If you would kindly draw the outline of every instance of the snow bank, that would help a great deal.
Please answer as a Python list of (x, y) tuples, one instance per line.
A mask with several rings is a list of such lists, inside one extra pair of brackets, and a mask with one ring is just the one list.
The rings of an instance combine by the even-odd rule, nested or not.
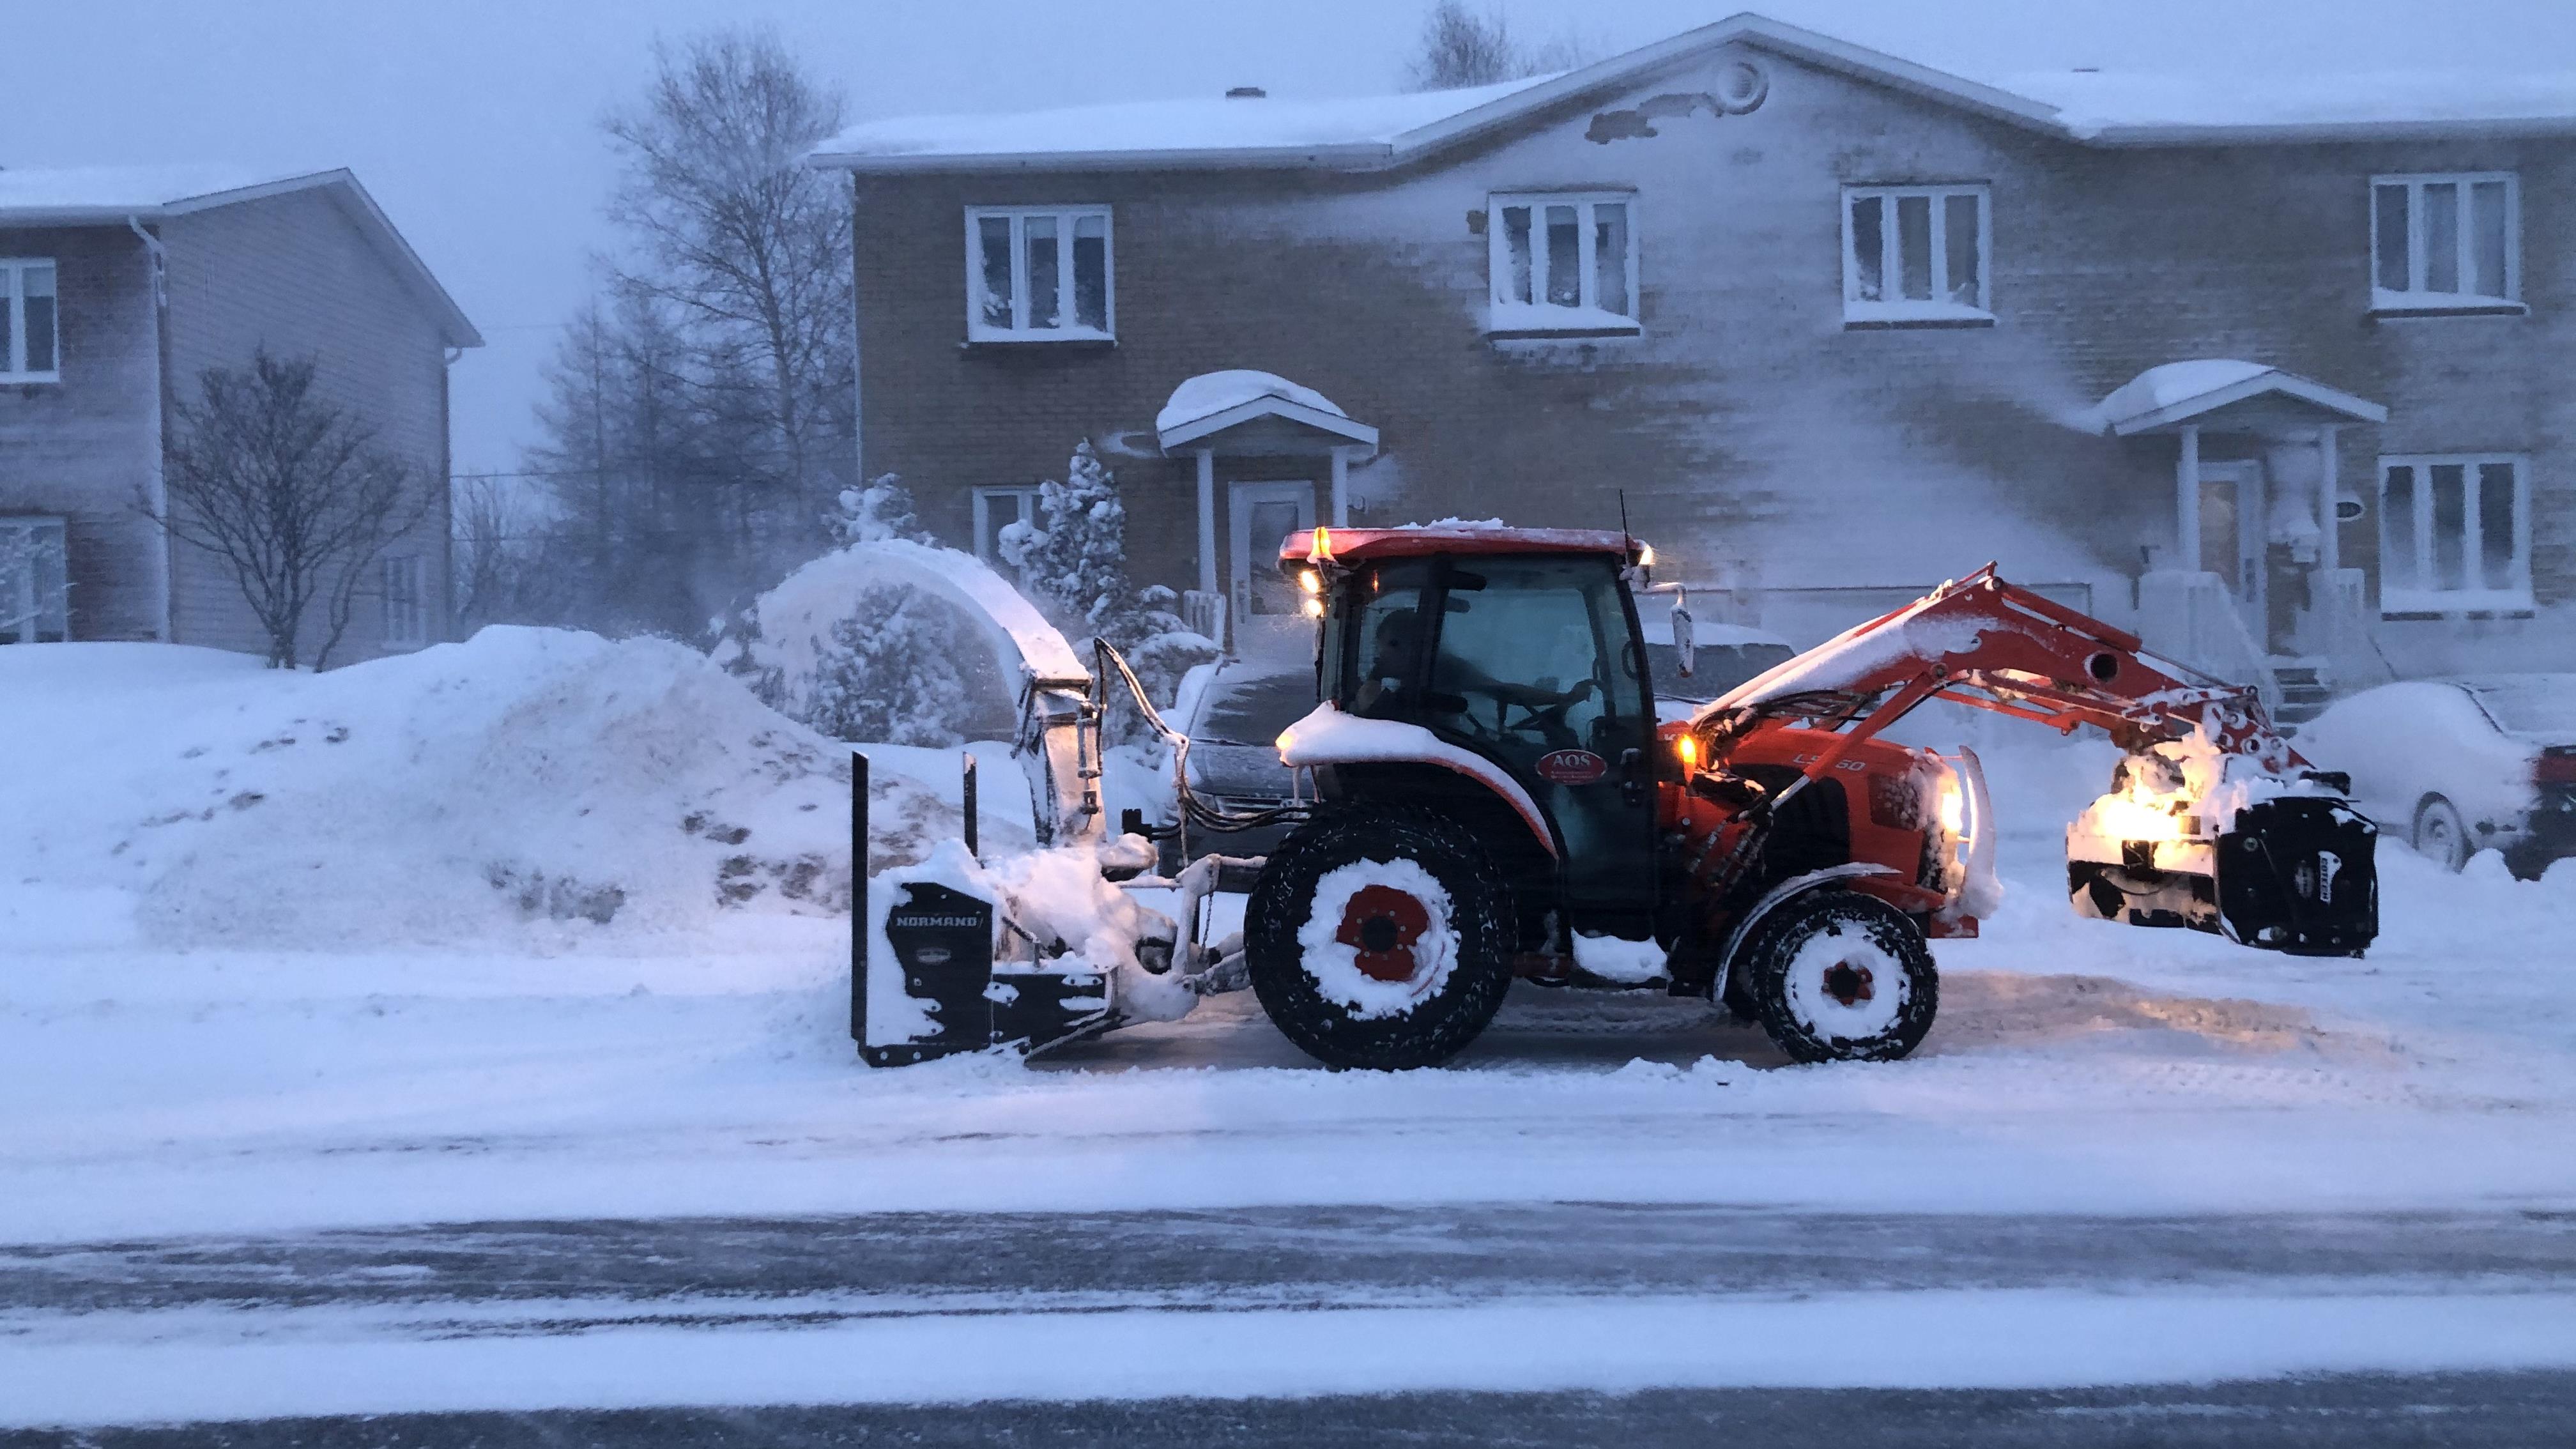
[[(0, 653), (0, 731), (50, 768), (17, 784), (25, 827), (0, 840), (0, 879), (27, 915), (121, 899), (142, 932), (166, 944), (419, 944), (507, 938), (551, 944), (700, 928), (734, 908), (820, 913), (847, 909), (848, 750), (774, 713), (698, 653), (671, 642), (523, 628), (488, 628), (469, 640), (318, 675), (271, 672), (164, 646), (54, 646)], [(876, 783), (877, 849), (906, 860), (955, 825), (912, 782), (888, 775)]]

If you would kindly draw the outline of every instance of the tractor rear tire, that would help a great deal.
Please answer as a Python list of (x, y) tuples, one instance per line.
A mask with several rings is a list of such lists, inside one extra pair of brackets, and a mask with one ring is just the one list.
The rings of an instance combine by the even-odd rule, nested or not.
[(1438, 1065), (1468, 1045), (1489, 1023), (1511, 984), (1517, 924), (1506, 880), (1472, 833), (1437, 813), (1399, 807), (1338, 807), (1319, 813), (1273, 854), (1248, 900), (1245, 953), (1251, 982), (1270, 1020), (1302, 1051), (1333, 1068), (1396, 1070)]
[(1823, 889), (1788, 901), (1762, 922), (1737, 957), (1730, 975), (1739, 978), (1767, 1035), (1785, 1054), (1802, 1063), (1897, 1060), (1911, 1053), (1929, 1033), (1938, 1005), (1937, 971), (1922, 931), (1912, 919), (1878, 899), (1847, 890)]

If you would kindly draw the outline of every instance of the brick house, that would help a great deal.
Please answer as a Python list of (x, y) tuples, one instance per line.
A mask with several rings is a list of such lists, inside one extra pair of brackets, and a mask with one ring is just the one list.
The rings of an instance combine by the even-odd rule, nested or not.
[(448, 632), (448, 363), (481, 338), (352, 174), (343, 170), (261, 182), (171, 168), (0, 169), (0, 545), (1, 641), (159, 640), (262, 653), (267, 643), (223, 560), (167, 537), (137, 509), (138, 493), (158, 489), (172, 403), (193, 396), (205, 368), (246, 366), (260, 344), (281, 357), (314, 355), (326, 395), (362, 418), (438, 497), (420, 527), (378, 563), (334, 662), (353, 661), (442, 639)]
[(1993, 88), (1748, 14), (1560, 76), (1471, 91), (1301, 104), (1260, 95), (862, 124), (812, 158), (854, 179), (865, 465), (913, 479), (928, 523), (981, 548), (1083, 436), (1120, 470), (1138, 574), (1227, 596), (1238, 621), (1292, 604), (1263, 593), (1281, 526), (1496, 515), (1527, 525), (1615, 526), (1621, 504), (1673, 577), (1722, 592), (1723, 609), (1806, 643), (1984, 561), (2192, 660), (2293, 697), (2451, 666), (2576, 667), (2576, 455), (2576, 97), (2285, 77), (2257, 92), (2076, 72)]

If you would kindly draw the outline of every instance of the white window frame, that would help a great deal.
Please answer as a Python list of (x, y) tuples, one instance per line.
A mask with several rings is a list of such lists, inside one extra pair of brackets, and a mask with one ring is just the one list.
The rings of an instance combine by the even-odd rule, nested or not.
[[(2505, 172), (2398, 173), (2372, 176), (2368, 196), (2371, 310), (2389, 313), (2524, 312), (2520, 290), (2522, 266), (2521, 219), (2518, 173)], [(2505, 238), (2503, 294), (2499, 296), (2464, 291), (2436, 292), (2425, 290), (2428, 256), (2423, 195), (2428, 184), (2454, 185), (2460, 188), (2452, 244), (2458, 276), (2464, 283), (2474, 280), (2475, 219), (2471, 188), (2476, 184), (2502, 182), (2505, 200)], [(2392, 290), (2381, 287), (2379, 189), (2403, 185), (2408, 191), (2407, 240), (2407, 289)]]
[[(2386, 614), (2451, 614), (2471, 612), (2521, 612), (2533, 609), (2531, 569), (2532, 537), (2531, 479), (2528, 457), (2509, 453), (2381, 455), (2376, 480), (2381, 569), (2381, 613)], [(2433, 496), (2429, 469), (2437, 465), (2460, 465), (2463, 469), (2463, 559), (2476, 568), (2483, 467), (2502, 464), (2512, 467), (2514, 492), (2512, 553), (2508, 578), (2500, 588), (2481, 579), (2477, 588), (2445, 589), (2421, 583), (2433, 577)], [(2395, 541), (2389, 522), (2388, 480), (2391, 468), (2408, 467), (2414, 470), (2412, 521), (2414, 586), (2393, 586), (2389, 562)]]
[(987, 540), (996, 537), (997, 531), (991, 526), (992, 506), (995, 500), (1007, 498), (1018, 500), (1017, 516), (1010, 521), (1034, 521), (1038, 514), (1041, 489), (1037, 484), (982, 486), (974, 487), (972, 498), (973, 524), (973, 548), (978, 558), (994, 567), (1008, 567), (996, 549), (988, 546)]
[[(63, 620), (62, 639), (71, 638), (70, 628), (67, 525), (63, 517), (42, 515), (0, 515), (0, 535), (51, 535), (59, 566), (64, 575), (61, 596), (48, 611), (37, 596), (35, 570), (0, 571), (0, 584), (14, 585), (6, 596), (0, 596), (0, 643), (12, 644), (42, 642), (32, 638), (35, 622), (43, 612), (59, 612)], [(0, 549), (15, 550), (20, 545), (13, 539), (0, 538)]]
[[(58, 259), (49, 257), (0, 258), (0, 301), (6, 301), (8, 326), (0, 337), (0, 384), (59, 382), (62, 351), (62, 312), (61, 277)], [(24, 275), (31, 266), (52, 269), (55, 282), (53, 328), (54, 368), (44, 370), (29, 370), (26, 365), (26, 325)]]
[[(426, 593), (426, 568), (419, 554), (394, 554), (379, 559), (379, 581), (381, 601), (382, 643), (389, 648), (419, 647), (428, 643), (428, 609)], [(407, 586), (398, 586), (398, 579), (407, 575)]]
[[(1847, 185), (1841, 189), (1840, 212), (1845, 322), (1878, 325), (1992, 323), (1994, 286), (1992, 197), (1990, 184), (1978, 183)], [(1877, 200), (1881, 208), (1881, 290), (1902, 290), (1903, 264), (1900, 229), (1895, 220), (1899, 199), (1926, 198), (1931, 212), (1929, 272), (1936, 293), (1945, 291), (1948, 274), (1947, 201), (1965, 195), (1977, 201), (1978, 297), (1975, 306), (1951, 302), (1939, 296), (1921, 300), (1901, 298), (1863, 299), (1853, 216), (1855, 202)]]
[[(1637, 195), (1630, 191), (1538, 192), (1492, 193), (1488, 198), (1487, 220), (1489, 283), (1488, 334), (1507, 336), (1566, 334), (1590, 337), (1642, 335), (1640, 281), (1641, 230)], [(1578, 209), (1578, 304), (1570, 307), (1543, 299), (1549, 260), (1543, 216), (1544, 207), (1572, 205)], [(1627, 242), (1624, 275), (1629, 311), (1623, 314), (1601, 307), (1599, 298), (1598, 241), (1594, 207), (1611, 203), (1625, 208)], [(1533, 214), (1530, 234), (1532, 298), (1527, 303), (1506, 295), (1510, 266), (1504, 212), (1507, 207), (1527, 207)]]
[[(1116, 269), (1113, 209), (1104, 203), (1018, 206), (970, 206), (965, 209), (966, 322), (969, 342), (1044, 342), (1071, 341), (1114, 342), (1116, 331)], [(1025, 228), (1032, 217), (1054, 217), (1057, 222), (1057, 327), (1029, 326), (1029, 289)], [(1002, 217), (1010, 222), (1012, 326), (1000, 329), (985, 322), (980, 303), (983, 287), (982, 220)], [(1077, 326), (1073, 253), (1075, 222), (1092, 217), (1102, 221), (1103, 283), (1103, 327)]]

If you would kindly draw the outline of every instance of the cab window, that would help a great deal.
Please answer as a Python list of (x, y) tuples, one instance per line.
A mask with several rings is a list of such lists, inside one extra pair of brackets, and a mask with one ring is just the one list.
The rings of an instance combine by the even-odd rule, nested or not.
[(1326, 663), (1336, 682), (1335, 694), (1347, 712), (1367, 717), (1406, 720), (1416, 719), (1414, 683), (1424, 635), (1422, 608), (1433, 567), (1427, 559), (1396, 560), (1357, 572), (1344, 586), (1353, 592), (1344, 629), (1336, 641), (1338, 657)]
[(1427, 687), (1420, 701), (1428, 723), (1493, 747), (1507, 757), (1534, 756), (1554, 749), (1585, 748), (1611, 756), (1633, 745), (1646, 712), (1642, 660), (1614, 568), (1605, 559), (1471, 558), (1453, 563), (1444, 582), (1440, 632)]

